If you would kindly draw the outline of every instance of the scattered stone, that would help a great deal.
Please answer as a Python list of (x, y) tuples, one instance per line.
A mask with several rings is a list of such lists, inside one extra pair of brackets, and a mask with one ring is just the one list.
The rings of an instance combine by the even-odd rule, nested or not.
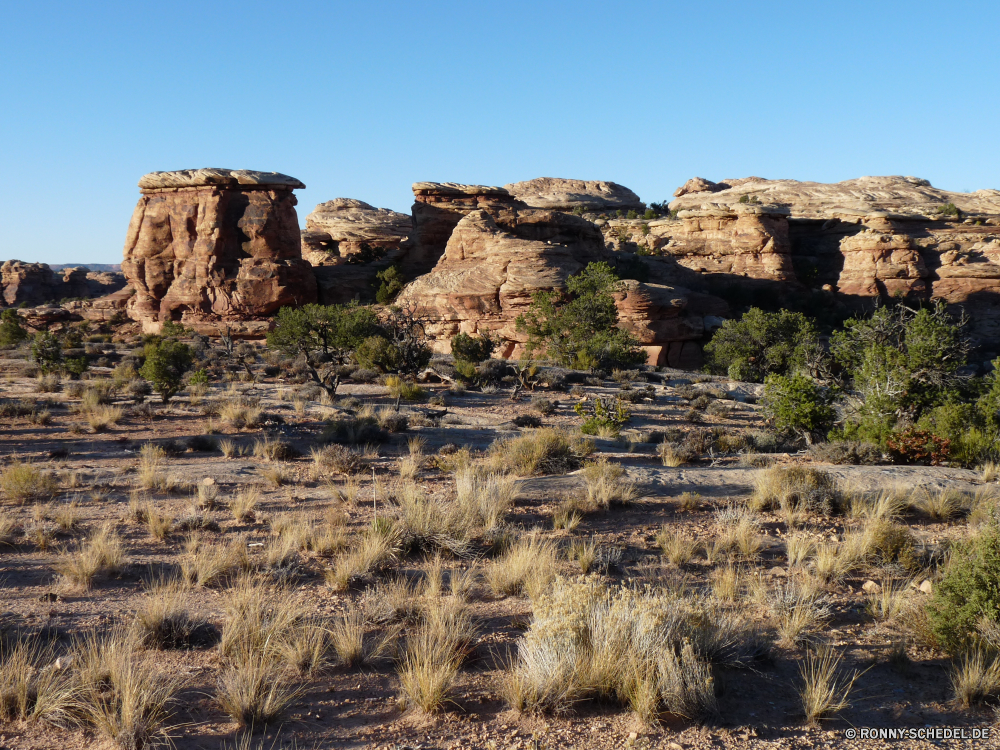
[(868, 580), (861, 586), (863, 592), (871, 594), (878, 593), (881, 591), (881, 586), (876, 582), (872, 580)]

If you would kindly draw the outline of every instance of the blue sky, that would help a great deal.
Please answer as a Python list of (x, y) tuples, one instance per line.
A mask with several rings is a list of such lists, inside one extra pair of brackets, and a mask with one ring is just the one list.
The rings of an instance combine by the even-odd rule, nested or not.
[(149, 171), (211, 166), (283, 171), (309, 186), (298, 193), (300, 223), (317, 202), (347, 196), (408, 213), (412, 182), (422, 180), (499, 184), (542, 176), (613, 180), (634, 189), (645, 202), (663, 200), (692, 175), (715, 180), (751, 175), (834, 181), (870, 174), (915, 174), (952, 191), (1000, 187), (1000, 54), (997, 49), (1000, 5), (994, 2), (683, 2), (287, 2), (55, 3), (35, 1), (5, 4), (0, 48), (0, 257), (54, 263), (119, 262), (140, 176)]

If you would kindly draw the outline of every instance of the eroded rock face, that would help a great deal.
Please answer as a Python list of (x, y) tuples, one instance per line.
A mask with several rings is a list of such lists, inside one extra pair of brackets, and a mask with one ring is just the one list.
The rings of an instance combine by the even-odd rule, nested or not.
[[(516, 318), (527, 309), (535, 292), (564, 288), (567, 277), (583, 270), (588, 263), (612, 260), (597, 226), (585, 220), (562, 212), (522, 209), (506, 215), (507, 225), (502, 225), (486, 210), (474, 210), (458, 222), (434, 270), (406, 286), (397, 303), (411, 308), (430, 322), (427, 329), (436, 350), (448, 353), (452, 336), (462, 332), (474, 335), (488, 333), (501, 340), (500, 356), (517, 357), (528, 337), (516, 329)], [(701, 339), (704, 323), (686, 310), (689, 303), (686, 291), (629, 282), (617, 300), (626, 326), (638, 335), (653, 363), (667, 363), (671, 344)], [(687, 354), (691, 360), (701, 356), (696, 342)], [(682, 345), (674, 350), (674, 361), (680, 361)], [(714, 309), (725, 309), (721, 302)]]
[(70, 298), (90, 298), (105, 295), (119, 290), (125, 286), (124, 276), (119, 273), (94, 273), (83, 267), (63, 267), (56, 273), (45, 263), (26, 263), (12, 259), (0, 266), (0, 283), (4, 304), (14, 306), (24, 304), (30, 306), (42, 305)]
[(669, 205), (677, 216), (649, 222), (614, 220), (604, 227), (606, 241), (615, 249), (643, 248), (654, 255), (646, 259), (654, 280), (696, 286), (716, 283), (752, 287), (766, 294), (825, 292), (831, 303), (850, 308), (895, 296), (943, 299), (964, 309), (972, 320), (971, 333), (979, 343), (1000, 348), (1000, 190), (957, 193), (936, 189), (925, 180), (911, 177), (867, 177), (831, 184), (751, 177), (714, 183), (700, 178), (690, 180), (674, 194), (679, 197)]
[(644, 211), (645, 206), (634, 192), (623, 186), (613, 182), (598, 180), (581, 180), (554, 178), (539, 178), (506, 185), (505, 189), (515, 198), (532, 208), (571, 212), (578, 209), (583, 211), (600, 213), (620, 210), (624, 212), (631, 210)]
[(497, 187), (451, 183), (417, 182), (412, 185), (415, 201), (412, 208), (414, 246), (401, 267), (407, 278), (414, 278), (431, 270), (441, 257), (454, 229), (463, 217), (474, 211), (487, 210), (499, 225), (506, 226), (511, 222), (518, 207), (523, 208), (524, 204), (520, 203), (503, 188)]
[(215, 334), (230, 326), (235, 334), (258, 335), (268, 329), (270, 316), (281, 306), (303, 304), (316, 301), (316, 286), (311, 266), (301, 258), (300, 234), (292, 189), (304, 186), (296, 179), (276, 173), (210, 169), (151, 173), (140, 180), (141, 196), (134, 212), (126, 239), (122, 269), (135, 294), (128, 300), (127, 313), (142, 324), (144, 332), (157, 332), (165, 320), (177, 321), (204, 333)]
[(306, 218), (306, 227), (302, 235), (302, 253), (304, 258), (314, 266), (337, 265), (360, 251), (363, 244), (388, 251), (400, 248), (413, 232), (412, 218), (408, 215), (382, 208), (376, 208), (359, 200), (344, 198), (338, 198), (319, 204)]

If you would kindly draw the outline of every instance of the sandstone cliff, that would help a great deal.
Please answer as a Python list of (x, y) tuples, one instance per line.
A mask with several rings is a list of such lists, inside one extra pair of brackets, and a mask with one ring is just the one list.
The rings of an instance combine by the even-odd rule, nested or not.
[(4, 304), (12, 306), (26, 305), (35, 306), (59, 301), (69, 298), (92, 298), (116, 292), (125, 286), (125, 279), (121, 273), (91, 272), (87, 268), (62, 266), (57, 273), (45, 263), (26, 263), (16, 260), (8, 260), (0, 268), (0, 284)]
[(305, 186), (287, 175), (243, 170), (202, 169), (150, 173), (138, 183), (142, 192), (127, 233), (122, 269), (135, 293), (128, 302), (128, 315), (142, 323), (144, 332), (157, 332), (165, 320), (177, 321), (206, 333), (216, 333), (230, 325), (236, 334), (260, 334), (270, 326), (269, 316), (285, 305), (299, 305), (316, 300), (316, 284), (310, 265), (302, 259), (300, 233), (292, 190)]
[(605, 212), (634, 210), (640, 212), (645, 211), (645, 206), (633, 191), (617, 183), (598, 180), (589, 181), (557, 178), (538, 178), (531, 180), (506, 185), (505, 189), (518, 200), (532, 208), (562, 211)]
[[(436, 267), (429, 273), (418, 278), (405, 288), (398, 301), (429, 321), (427, 329), (437, 351), (450, 351), (450, 339), (459, 332), (474, 334), (489, 333), (501, 340), (500, 356), (515, 357), (521, 353), (527, 335), (516, 330), (515, 319), (528, 307), (535, 292), (564, 288), (567, 277), (581, 271), (590, 262), (613, 260), (597, 227), (587, 220), (560, 212), (526, 209), (513, 210), (503, 207), (504, 226), (488, 211), (475, 209), (458, 222)], [(700, 361), (700, 341), (705, 329), (704, 314), (725, 314), (725, 303), (699, 294), (691, 311), (688, 290), (641, 284), (631, 280), (616, 297), (624, 325), (640, 339), (652, 364), (697, 365)]]

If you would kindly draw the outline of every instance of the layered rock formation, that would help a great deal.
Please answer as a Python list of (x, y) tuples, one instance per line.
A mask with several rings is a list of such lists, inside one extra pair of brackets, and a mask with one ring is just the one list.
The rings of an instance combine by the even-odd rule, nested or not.
[(306, 225), (302, 235), (302, 257), (314, 266), (337, 265), (360, 252), (363, 244), (386, 251), (396, 250), (407, 241), (413, 230), (411, 216), (386, 209), (374, 207), (359, 200), (344, 198), (339, 198), (319, 204), (306, 218)]
[[(583, 219), (561, 212), (523, 209), (511, 211), (504, 207), (504, 226), (485, 210), (472, 211), (458, 222), (435, 269), (406, 286), (398, 301), (430, 322), (426, 329), (438, 351), (450, 352), (450, 339), (459, 332), (474, 334), (489, 333), (501, 340), (500, 356), (513, 357), (520, 355), (527, 335), (516, 330), (515, 319), (529, 307), (533, 293), (564, 288), (566, 279), (586, 267), (587, 263), (612, 260), (597, 226)], [(703, 314), (724, 312), (725, 304), (700, 294), (695, 306), (700, 316), (687, 309), (690, 303), (688, 291), (629, 282), (617, 299), (625, 325), (637, 335), (653, 364), (674, 364), (700, 362), (700, 348), (697, 343), (704, 331)], [(686, 350), (682, 343), (686, 341), (694, 342)]]
[(302, 259), (300, 233), (292, 190), (305, 187), (300, 181), (283, 174), (242, 170), (202, 169), (150, 173), (140, 180), (141, 197), (133, 214), (126, 239), (122, 269), (135, 294), (128, 300), (127, 313), (142, 324), (144, 332), (157, 332), (165, 320), (178, 321), (203, 333), (216, 333), (230, 326), (235, 334), (258, 335), (271, 325), (269, 317), (280, 307), (316, 301), (316, 285), (311, 266)]
[(626, 212), (633, 210), (640, 212), (645, 211), (645, 206), (633, 191), (617, 183), (598, 180), (589, 181), (557, 178), (538, 178), (531, 180), (505, 185), (505, 188), (510, 195), (532, 208), (571, 212), (576, 211), (600, 213), (618, 211)]
[(412, 185), (415, 201), (412, 208), (414, 238), (414, 247), (401, 267), (408, 278), (414, 278), (431, 270), (442, 255), (455, 227), (463, 217), (476, 210), (487, 210), (499, 225), (505, 226), (510, 223), (517, 208), (525, 207), (503, 188), (486, 186), (451, 183), (417, 182)]
[(124, 275), (118, 273), (96, 273), (82, 267), (61, 267), (57, 274), (45, 263), (26, 263), (16, 260), (8, 260), (0, 268), (0, 285), (4, 304), (12, 306), (24, 305), (35, 306), (58, 301), (68, 298), (91, 298), (115, 292), (125, 287)]
[(645, 222), (611, 221), (604, 229), (609, 244), (620, 249), (639, 247), (653, 256), (645, 259), (655, 280), (714, 288), (723, 283), (772, 296), (826, 290), (830, 303), (856, 307), (877, 298), (905, 297), (942, 299), (962, 307), (972, 319), (971, 333), (978, 342), (996, 348), (1000, 340), (1000, 190), (980, 190), (973, 193), (956, 193), (933, 188), (926, 180), (910, 177), (866, 177), (833, 184), (752, 178), (713, 183), (697, 177), (680, 188), (670, 206), (677, 218)]

